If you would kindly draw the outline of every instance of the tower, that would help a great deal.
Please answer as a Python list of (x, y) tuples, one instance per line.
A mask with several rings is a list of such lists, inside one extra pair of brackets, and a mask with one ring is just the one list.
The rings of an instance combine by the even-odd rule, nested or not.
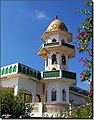
[(68, 103), (69, 101), (69, 87), (71, 86), (75, 86), (76, 84), (76, 73), (68, 71), (69, 69), (68, 64), (68, 60), (74, 57), (75, 57), (75, 47), (72, 45), (68, 43), (72, 41), (72, 35), (68, 30), (66, 26), (63, 22), (58, 19), (58, 16), (56, 16), (56, 19), (52, 22), (50, 24), (47, 29), (44, 33), (41, 38), (45, 43), (43, 44), (42, 45), (38, 51), (38, 55), (44, 59), (45, 61), (45, 70), (42, 74), (42, 80), (45, 84), (45, 87), (44, 102), (56, 102)]

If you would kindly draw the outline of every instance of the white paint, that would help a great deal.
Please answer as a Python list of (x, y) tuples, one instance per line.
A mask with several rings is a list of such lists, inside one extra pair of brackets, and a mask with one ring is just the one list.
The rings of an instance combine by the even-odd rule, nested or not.
[(12, 77), (14, 78), (10, 78), (6, 79), (8, 78), (2, 79), (1, 77), (1, 81), (2, 87), (16, 87), (14, 86), (18, 85), (18, 77)]
[(18, 92), (18, 85), (15, 85), (14, 90), (14, 96), (16, 96)]
[[(57, 81), (57, 82), (53, 80), (51, 81), (53, 82), (48, 83), (47, 87), (46, 85), (47, 93), (47, 102), (52, 102), (51, 99), (51, 92), (54, 87), (57, 92), (57, 96), (56, 99), (57, 97), (56, 102), (62, 102), (66, 103), (67, 102), (68, 104), (69, 100), (69, 85), (68, 87), (67, 83), (65, 83)], [(66, 91), (66, 101), (62, 101), (62, 90), (65, 89)]]

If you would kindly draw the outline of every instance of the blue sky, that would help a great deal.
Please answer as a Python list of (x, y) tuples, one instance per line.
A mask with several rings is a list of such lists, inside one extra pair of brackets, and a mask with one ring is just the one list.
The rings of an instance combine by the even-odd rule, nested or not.
[[(56, 15), (58, 15), (60, 20), (64, 22), (66, 25), (68, 29), (68, 31), (72, 33), (73, 35), (73, 41), (77, 40), (76, 39), (77, 33), (77, 29), (81, 24), (81, 23), (84, 19), (85, 16), (77, 13), (75, 12), (80, 8), (85, 8), (87, 9), (85, 5), (84, 4), (84, 0), (74, 1), (76, 0), (70, 0), (72, 1), (66, 0), (67, 1), (63, 0), (57, 1), (59, 0), (55, 1), (9, 1), (5, 1), (1, 2), (1, 66), (3, 66), (18, 62), (22, 63), (40, 71), (44, 71), (44, 60), (37, 55), (37, 52), (43, 42), (40, 38), (45, 31), (48, 25), (54, 20)], [(69, 70), (77, 73), (77, 86), (85, 89), (89, 90), (89, 84), (86, 82), (81, 82), (80, 77), (80, 73), (83, 68), (81, 63), (78, 62), (78, 60), (84, 55), (82, 54), (78, 54), (77, 50), (76, 52), (76, 57), (70, 60), (69, 61)]]

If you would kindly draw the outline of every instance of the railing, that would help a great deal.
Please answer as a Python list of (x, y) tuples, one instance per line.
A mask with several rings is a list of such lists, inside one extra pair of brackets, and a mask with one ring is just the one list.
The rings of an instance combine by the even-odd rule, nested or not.
[(67, 43), (61, 43), (62, 46), (65, 46), (69, 48), (75, 49), (75, 46), (71, 45)]
[(76, 80), (76, 73), (71, 72), (67, 71), (62, 71), (62, 77), (68, 78)]
[[(47, 71), (43, 72), (43, 78), (47, 78), (56, 77), (60, 77), (60, 70), (53, 70), (55, 71), (51, 70), (53, 71)], [(62, 71), (62, 76), (61, 77), (69, 78), (72, 79), (76, 80), (76, 73), (71, 72), (67, 71)]]
[(43, 72), (43, 78), (47, 78), (56, 77), (60, 77), (60, 71), (58, 70), (54, 70), (56, 71), (49, 71)]
[(44, 44), (44, 47), (50, 46), (59, 45), (59, 42), (54, 42), (50, 43)]

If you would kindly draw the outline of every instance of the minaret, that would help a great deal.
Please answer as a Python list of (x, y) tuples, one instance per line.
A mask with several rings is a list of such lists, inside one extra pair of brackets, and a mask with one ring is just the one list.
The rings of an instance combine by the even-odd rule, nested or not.
[[(67, 71), (69, 70), (68, 64), (68, 60), (74, 57), (75, 57), (75, 47), (72, 45), (68, 43), (72, 41), (72, 35), (68, 30), (66, 26), (63, 22), (58, 19), (58, 16), (56, 16), (56, 19), (52, 22), (50, 24), (47, 29), (44, 33), (41, 38), (45, 43), (44, 45), (43, 43), (37, 54), (45, 60), (45, 73), (44, 71), (42, 75), (43, 77), (43, 81), (46, 83), (45, 88), (45, 94), (47, 94), (47, 101), (45, 102), (50, 102), (54, 101), (59, 102), (69, 102), (69, 87), (71, 86), (75, 86), (76, 84), (76, 73), (71, 72)], [(65, 93), (66, 98), (63, 99), (64, 95), (62, 94)], [(56, 92), (56, 93), (54, 92), (55, 90)], [(53, 95), (54, 94), (56, 95)], [(54, 98), (55, 97), (57, 98)]]

